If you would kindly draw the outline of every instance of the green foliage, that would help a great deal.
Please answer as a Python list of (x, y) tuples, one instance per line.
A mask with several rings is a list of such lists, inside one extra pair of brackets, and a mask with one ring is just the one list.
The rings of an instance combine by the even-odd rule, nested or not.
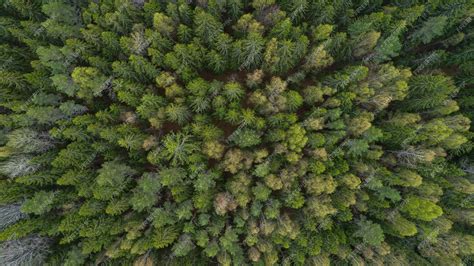
[(158, 177), (153, 173), (144, 173), (138, 182), (136, 189), (134, 192), (133, 196), (130, 201), (134, 210), (141, 211), (147, 208), (151, 207), (156, 203), (157, 199), (157, 194), (160, 190), (161, 186)]
[(362, 238), (364, 243), (374, 246), (379, 246), (382, 242), (384, 240), (384, 236), (383, 231), (380, 225), (372, 223), (372, 222), (367, 220), (363, 220), (358, 223), (358, 229), (355, 233), (354, 235)]
[(428, 200), (417, 197), (408, 197), (406, 201), (401, 209), (401, 211), (408, 213), (411, 217), (425, 221), (430, 221), (440, 216), (443, 212), (441, 208)]
[(107, 78), (103, 75), (102, 75), (98, 69), (90, 67), (78, 67), (74, 69), (71, 75), (72, 78), (75, 83), (80, 86), (80, 88), (77, 93), (77, 96), (80, 98), (90, 99), (94, 97), (100, 96), (107, 87)]
[(435, 17), (431, 17), (426, 21), (423, 23), (422, 27), (413, 33), (410, 37), (416, 41), (420, 41), (425, 44), (430, 42), (432, 39), (442, 35), (446, 26), (448, 18), (447, 16), (437, 16)]
[(32, 213), (38, 215), (45, 213), (51, 210), (53, 206), (54, 200), (54, 196), (55, 196), (54, 192), (38, 191), (40, 192), (36, 192), (32, 198), (25, 201), (22, 206), (21, 208), (22, 212), (27, 213)]
[(69, 1), (9, 0), (0, 4), (0, 265), (369, 265), (471, 265), (474, 252), (472, 231), (473, 115), (473, 1), (327, 1), (288, 0), (166, 1)]
[(172, 165), (175, 165), (187, 162), (188, 156), (198, 149), (197, 147), (190, 138), (190, 136), (182, 134), (169, 134), (163, 141), (163, 149), (161, 153), (166, 160), (170, 161)]
[(182, 257), (187, 255), (194, 247), (194, 245), (191, 239), (191, 236), (189, 235), (182, 235), (172, 248), (173, 254), (178, 257)]
[(257, 145), (261, 142), (259, 134), (255, 131), (251, 129), (242, 129), (235, 132), (234, 131), (232, 138), (233, 142), (240, 147), (244, 148), (253, 146)]
[(127, 165), (116, 162), (105, 162), (102, 166), (98, 171), (98, 175), (96, 180), (96, 184), (93, 189), (93, 193), (95, 198), (101, 200), (108, 200), (118, 196), (124, 191), (131, 182), (130, 178), (137, 173), (136, 171)]
[(175, 241), (179, 234), (178, 233), (176, 229), (172, 227), (168, 227), (166, 228), (160, 228), (154, 229), (153, 238), (153, 246), (156, 248), (160, 249), (168, 246)]

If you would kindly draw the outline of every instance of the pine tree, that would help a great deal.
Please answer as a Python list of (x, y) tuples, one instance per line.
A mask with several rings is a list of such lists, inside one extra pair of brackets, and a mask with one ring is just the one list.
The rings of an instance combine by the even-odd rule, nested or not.
[(448, 17), (444, 16), (435, 16), (437, 17), (432, 17), (427, 20), (423, 23), (422, 27), (413, 33), (410, 37), (414, 42), (421, 42), (425, 44), (430, 42), (432, 39), (437, 37), (443, 34), (444, 28), (447, 23)]
[(10, 0), (0, 5), (0, 176), (0, 261), (2, 265), (87, 265), (91, 264), (142, 265), (168, 264), (277, 265), (384, 264), (445, 265), (472, 264), (472, 182), (472, 92), (472, 3), (468, 1), (435, 3), (374, 1), (367, 2), (287, 0), (169, 1), (64, 1)]
[(263, 58), (264, 40), (260, 34), (251, 32), (247, 38), (240, 40), (235, 43), (234, 56), (237, 60), (241, 69), (249, 69), (261, 63)]
[(364, 243), (366, 243), (370, 245), (377, 246), (381, 244), (381, 243), (384, 239), (383, 231), (379, 224), (374, 224), (374, 223), (368, 220), (361, 220), (358, 224), (358, 230), (356, 231), (355, 236), (364, 238), (363, 239)]
[(158, 195), (157, 194), (160, 190), (160, 183), (158, 178), (155, 174), (149, 173), (144, 173), (140, 180), (139, 179), (138, 184), (133, 196), (130, 201), (134, 210), (140, 211), (152, 207), (156, 203)]
[(126, 165), (120, 164), (117, 162), (105, 162), (100, 170), (98, 170), (99, 175), (97, 177), (96, 184), (94, 187), (94, 198), (101, 200), (109, 200), (120, 195), (126, 188), (130, 182), (130, 177), (136, 174), (136, 171), (132, 168)]
[(78, 97), (87, 99), (91, 99), (92, 97), (96, 97), (101, 95), (103, 91), (107, 89), (109, 85), (109, 80), (96, 69), (96, 68), (86, 67), (76, 67), (72, 73), (71, 76), (75, 83), (81, 87), (77, 93)]
[(193, 142), (188, 135), (180, 134), (171, 134), (166, 136), (166, 137), (163, 141), (163, 148), (162, 153), (164, 157), (168, 160), (170, 160), (173, 165), (181, 164), (187, 162), (189, 156), (199, 148)]

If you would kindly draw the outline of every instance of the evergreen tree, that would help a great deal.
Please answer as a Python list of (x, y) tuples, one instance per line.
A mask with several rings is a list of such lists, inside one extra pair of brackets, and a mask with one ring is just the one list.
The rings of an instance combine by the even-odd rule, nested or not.
[(474, 251), (472, 228), (473, 120), (473, 5), (472, 1), (334, 1), (282, 0), (118, 1), (8, 0), (0, 5), (0, 265), (251, 265), (472, 265)]

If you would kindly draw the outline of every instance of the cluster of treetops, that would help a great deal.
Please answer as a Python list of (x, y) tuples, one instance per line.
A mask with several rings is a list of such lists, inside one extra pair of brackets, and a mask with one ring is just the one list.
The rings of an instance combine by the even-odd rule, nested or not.
[(332, 0), (174, 0), (0, 0), (0, 265), (317, 265), (472, 265), (474, 261), (474, 161), (472, 124), (474, 111), (474, 2), (470, 0)]

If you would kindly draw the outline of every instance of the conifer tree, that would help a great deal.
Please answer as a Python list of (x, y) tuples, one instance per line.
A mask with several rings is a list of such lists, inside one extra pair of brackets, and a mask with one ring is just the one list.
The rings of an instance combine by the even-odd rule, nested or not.
[(473, 145), (473, 103), (472, 1), (317, 1), (299, 0), (155, 1), (135, 0), (117, 1), (9, 0), (0, 4), (0, 251), (0, 265), (253, 265), (473, 265), (472, 203)]

